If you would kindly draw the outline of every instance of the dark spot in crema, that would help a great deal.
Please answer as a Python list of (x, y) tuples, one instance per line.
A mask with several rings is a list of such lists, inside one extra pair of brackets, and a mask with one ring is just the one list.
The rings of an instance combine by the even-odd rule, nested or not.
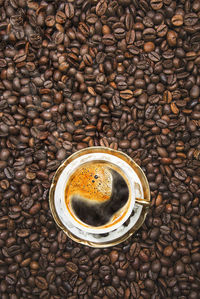
[[(95, 203), (95, 205), (93, 200), (90, 202), (83, 198), (78, 195), (74, 195), (71, 201), (74, 212), (77, 217), (83, 222), (89, 225), (97, 227), (104, 225), (109, 222), (116, 212), (118, 211), (127, 203), (129, 195), (129, 191), (128, 186), (126, 182), (122, 176), (116, 171), (112, 169), (110, 169), (113, 178), (112, 189), (110, 199), (105, 202), (101, 203)], [(95, 199), (98, 201), (98, 198)]]

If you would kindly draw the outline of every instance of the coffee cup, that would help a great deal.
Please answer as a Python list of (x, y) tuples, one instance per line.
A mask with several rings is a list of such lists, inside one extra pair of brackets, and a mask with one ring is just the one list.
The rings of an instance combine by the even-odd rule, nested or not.
[[(142, 216), (142, 210), (147, 211), (150, 201), (150, 194), (147, 180), (141, 168), (129, 157), (121, 152), (102, 147), (91, 147), (77, 152), (68, 158), (60, 167), (55, 174), (50, 191), (50, 207), (55, 220), (60, 227), (74, 240), (84, 244), (105, 247), (117, 240), (119, 241), (124, 239), (124, 235), (131, 232), (134, 226), (140, 217), (145, 218)], [(127, 222), (132, 219), (131, 227), (127, 227)], [(138, 213), (133, 212), (138, 210)]]

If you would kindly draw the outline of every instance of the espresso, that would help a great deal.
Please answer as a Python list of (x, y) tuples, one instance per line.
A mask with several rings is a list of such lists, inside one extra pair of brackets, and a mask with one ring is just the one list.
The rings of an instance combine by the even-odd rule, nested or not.
[(93, 227), (97, 227), (112, 224), (114, 220), (120, 219), (125, 211), (121, 211), (125, 208), (129, 198), (129, 188), (124, 175), (116, 166), (110, 163), (97, 161), (92, 163), (86, 163), (76, 170), (74, 174), (71, 177), (67, 185), (65, 192), (65, 198), (66, 204), (72, 215), (73, 215), (82, 222)]

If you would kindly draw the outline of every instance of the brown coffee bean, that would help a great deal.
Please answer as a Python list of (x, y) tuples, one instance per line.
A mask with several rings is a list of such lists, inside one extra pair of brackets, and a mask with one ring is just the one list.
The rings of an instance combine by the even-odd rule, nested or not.
[(69, 273), (73, 273), (72, 274), (77, 272), (78, 271), (78, 267), (73, 263), (71, 262), (67, 262), (66, 265), (66, 269)]
[(107, 46), (111, 46), (115, 44), (116, 41), (114, 35), (110, 34), (105, 34), (102, 39), (103, 44)]
[(197, 251), (196, 253), (192, 254), (192, 260), (195, 262), (199, 262), (200, 260), (200, 255)]
[(126, 41), (128, 45), (130, 45), (134, 43), (135, 39), (135, 31), (133, 30), (131, 30), (127, 32), (126, 37)]
[(143, 23), (146, 27), (153, 27), (154, 24), (152, 18), (151, 18), (147, 16), (145, 18), (144, 16)]
[(66, 15), (63, 13), (65, 12), (59, 11), (56, 13), (56, 18), (55, 18), (57, 23), (62, 24), (64, 24), (66, 20)]
[(154, 43), (152, 42), (146, 42), (144, 45), (144, 51), (148, 53), (154, 51), (155, 47)]
[(186, 172), (182, 169), (178, 169), (176, 170), (175, 170), (174, 174), (176, 178), (178, 178), (180, 180), (184, 180), (188, 177), (187, 176)]
[(194, 84), (190, 91), (190, 94), (191, 98), (198, 98), (200, 94), (200, 90), (199, 86), (195, 85)]
[(167, 39), (169, 46), (174, 47), (176, 45), (177, 39), (177, 33), (175, 31), (169, 30), (171, 31), (168, 31), (167, 35)]
[(114, 29), (114, 34), (115, 38), (119, 40), (124, 38), (126, 34), (125, 31), (125, 29), (121, 27), (117, 27), (119, 28)]
[(19, 63), (25, 61), (27, 56), (26, 55), (25, 53), (19, 53), (21, 54), (17, 54), (13, 57), (15, 58), (13, 58), (15, 63)]
[(160, 60), (160, 55), (158, 54), (154, 51), (152, 51), (152, 52), (148, 54), (149, 58), (154, 62), (159, 62)]
[(126, 149), (124, 148), (129, 148), (130, 144), (130, 141), (128, 140), (120, 140), (119, 145), (121, 148)]
[(153, 116), (155, 112), (155, 107), (151, 105), (146, 109), (145, 114), (146, 119), (151, 119)]
[(40, 289), (44, 289), (42, 290), (47, 289), (48, 285), (45, 279), (45, 278), (38, 276), (35, 278), (35, 282), (36, 286)]
[(0, 59), (0, 67), (2, 68), (6, 67), (7, 63), (5, 59)]
[(78, 293), (79, 295), (83, 295), (87, 293), (88, 288), (86, 284), (84, 282), (82, 285), (81, 283), (78, 287)]
[(48, 163), (47, 164), (47, 169), (52, 171), (53, 170), (57, 169), (59, 165), (59, 161), (54, 160), (56, 161), (51, 161)]
[(154, 260), (151, 265), (151, 267), (152, 271), (156, 273), (160, 271), (161, 269), (161, 264), (159, 260), (157, 259), (158, 260)]
[(9, 181), (4, 179), (5, 180), (1, 180), (0, 182), (0, 186), (3, 190), (7, 190), (8, 189), (10, 185)]
[(156, 228), (153, 228), (150, 232), (149, 236), (151, 240), (156, 240), (158, 238), (159, 234), (159, 229), (155, 227)]
[(16, 281), (16, 276), (15, 278), (14, 274), (8, 274), (7, 276), (6, 274), (5, 281), (6, 281), (8, 285), (15, 285)]
[(140, 289), (137, 283), (135, 282), (131, 282), (130, 287), (131, 293), (134, 299), (135, 298), (139, 298), (140, 296)]
[(55, 17), (52, 15), (50, 15), (46, 17), (45, 22), (46, 26), (51, 27), (53, 27), (55, 23)]
[(17, 236), (22, 237), (20, 238), (24, 238), (28, 236), (29, 236), (30, 232), (28, 229), (19, 229), (17, 232)]
[(133, 23), (134, 23), (132, 14), (128, 13), (127, 13), (125, 17), (125, 25), (127, 29), (127, 30), (131, 30), (133, 27)]
[(38, 203), (35, 203), (31, 208), (29, 212), (31, 215), (34, 215), (38, 213), (41, 207), (41, 205), (38, 201)]
[(124, 91), (120, 91), (120, 97), (123, 99), (127, 100), (131, 98), (132, 98), (133, 94), (134, 93), (130, 90), (122, 90)]
[(164, 37), (167, 33), (168, 31), (168, 27), (164, 24), (162, 24), (158, 26), (156, 32), (157, 30), (157, 35), (160, 37)]
[(168, 103), (170, 103), (172, 100), (172, 93), (170, 91), (166, 90), (163, 95), (163, 100)]
[(184, 271), (184, 265), (181, 261), (177, 261), (175, 265), (175, 273), (178, 274), (182, 274)]
[(151, 0), (150, 2), (150, 6), (151, 4), (152, 9), (157, 10), (161, 9), (163, 5), (163, 1), (161, 0)]
[(99, 17), (95, 14), (92, 13), (86, 16), (86, 20), (88, 24), (95, 24), (97, 22), (98, 18)]
[(56, 45), (57, 44), (61, 44), (63, 42), (64, 38), (64, 33), (62, 32), (55, 32), (53, 35), (53, 39)]
[(78, 28), (81, 33), (86, 37), (89, 35), (89, 27), (87, 26), (88, 25), (83, 22), (80, 22)]
[(109, 287), (106, 287), (105, 291), (106, 295), (110, 298), (116, 298), (117, 294), (117, 293), (116, 289), (112, 286), (107, 286)]
[(154, 281), (150, 279), (146, 279), (144, 285), (145, 283), (145, 288), (150, 292), (152, 292), (153, 291), (155, 286)]
[(72, 19), (74, 16), (74, 7), (72, 3), (66, 3), (65, 8), (65, 14), (68, 19)]
[(147, 41), (153, 41), (155, 38), (156, 31), (152, 28), (146, 28), (146, 30), (145, 28), (143, 32), (144, 40)]
[(175, 26), (182, 26), (183, 24), (183, 16), (181, 14), (177, 14), (173, 16), (171, 20), (172, 24)]
[(193, 13), (187, 13), (189, 14), (185, 14), (184, 19), (184, 24), (187, 26), (193, 26), (198, 22), (198, 18), (197, 14)]
[(107, 7), (107, 2), (103, 0), (100, 0), (96, 6), (96, 13), (98, 16), (102, 16), (106, 13)]
[(171, 256), (173, 254), (173, 250), (174, 251), (172, 246), (169, 246), (165, 247), (165, 248), (163, 252), (164, 255), (167, 256)]
[(115, 250), (114, 250), (110, 252), (110, 255), (111, 263), (115, 263), (118, 259), (118, 252)]
[(29, 210), (32, 206), (34, 202), (33, 199), (32, 199), (28, 197), (26, 198), (20, 203), (21, 207), (25, 210)]
[(88, 54), (84, 54), (83, 59), (84, 63), (89, 66), (91, 66), (93, 62), (92, 57)]
[(30, 188), (28, 184), (23, 184), (19, 187), (21, 188), (21, 192), (26, 196), (29, 196), (30, 194)]
[(171, 108), (171, 109), (174, 114), (178, 114), (179, 112), (179, 110), (174, 102), (173, 103), (172, 102), (170, 106)]

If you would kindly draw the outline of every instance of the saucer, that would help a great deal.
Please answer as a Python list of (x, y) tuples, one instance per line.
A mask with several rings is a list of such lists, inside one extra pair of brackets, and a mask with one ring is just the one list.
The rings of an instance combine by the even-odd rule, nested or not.
[[(93, 247), (107, 247), (116, 245), (126, 240), (143, 224), (150, 205), (150, 191), (147, 179), (141, 168), (127, 155), (119, 151), (104, 147), (91, 147), (78, 151), (67, 158), (57, 170), (55, 174), (50, 188), (49, 199), (50, 208), (54, 219), (58, 226), (73, 240), (79, 243)], [(135, 193), (134, 197), (127, 212), (125, 218), (116, 225), (110, 226), (109, 229), (87, 228), (78, 224), (70, 214), (66, 207), (64, 197), (64, 192), (67, 181), (73, 170), (76, 165), (80, 165), (80, 162), (99, 160), (109, 161), (123, 168), (125, 164), (129, 169), (130, 176), (129, 179), (134, 187)]]

